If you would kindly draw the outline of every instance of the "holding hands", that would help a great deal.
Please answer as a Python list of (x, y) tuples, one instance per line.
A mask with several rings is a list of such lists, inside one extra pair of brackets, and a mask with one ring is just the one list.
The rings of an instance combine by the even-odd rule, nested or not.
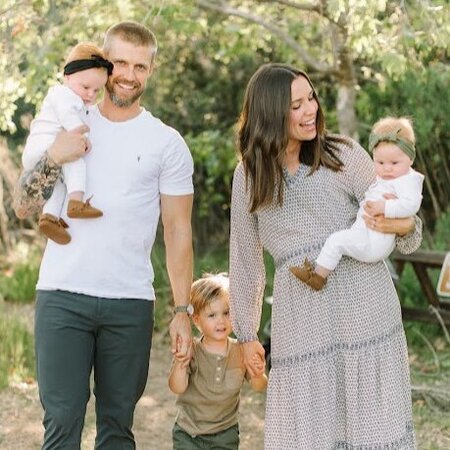
[(255, 391), (261, 391), (265, 390), (268, 382), (265, 372), (265, 351), (259, 341), (251, 341), (243, 344), (244, 358), (244, 363), (250, 376), (250, 384)]

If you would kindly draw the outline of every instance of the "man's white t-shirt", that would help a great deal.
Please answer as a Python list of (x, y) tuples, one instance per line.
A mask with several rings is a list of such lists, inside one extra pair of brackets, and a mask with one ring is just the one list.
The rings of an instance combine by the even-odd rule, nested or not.
[(155, 296), (153, 286), (154, 273), (150, 260), (150, 254), (154, 241), (160, 213), (160, 194), (179, 196), (193, 193), (193, 162), (188, 147), (178, 132), (144, 110), (136, 118), (123, 122), (112, 122), (102, 116), (96, 106), (90, 109), (90, 138), (93, 150), (84, 157), (87, 167), (86, 199), (94, 192), (94, 205), (103, 211), (103, 217), (95, 219), (73, 219), (63, 216), (68, 225), (72, 240), (68, 245), (59, 245), (49, 240), (46, 247), (41, 265), (37, 289), (44, 290), (60, 290), (107, 298), (132, 298), (153, 300)]

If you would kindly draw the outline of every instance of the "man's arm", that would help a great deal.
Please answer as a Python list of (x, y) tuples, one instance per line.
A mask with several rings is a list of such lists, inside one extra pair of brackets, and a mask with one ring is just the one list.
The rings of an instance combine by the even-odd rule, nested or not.
[[(166, 251), (166, 263), (175, 305), (185, 305), (189, 303), (193, 272), (193, 259), (191, 219), (193, 199), (193, 194), (176, 196), (161, 194), (161, 216), (164, 229), (164, 239)], [(179, 358), (190, 358), (191, 344), (191, 325), (187, 313), (176, 313), (169, 327), (171, 342), (171, 351)]]
[(61, 171), (61, 166), (57, 165), (49, 156), (47, 152), (45, 152), (32, 171), (24, 171), (16, 184), (13, 195), (13, 207), (16, 215), (19, 219), (23, 219), (39, 211), (43, 205), (50, 197), (53, 191), (54, 186), (60, 175)]
[(56, 137), (54, 142), (44, 154), (33, 169), (22, 173), (16, 185), (13, 197), (13, 208), (18, 218), (23, 219), (39, 211), (52, 194), (54, 186), (60, 175), (61, 171), (61, 165), (64, 163), (74, 161), (85, 155), (90, 149), (89, 141), (85, 138), (84, 134), (90, 129), (86, 126), (81, 126), (71, 131), (61, 131)]

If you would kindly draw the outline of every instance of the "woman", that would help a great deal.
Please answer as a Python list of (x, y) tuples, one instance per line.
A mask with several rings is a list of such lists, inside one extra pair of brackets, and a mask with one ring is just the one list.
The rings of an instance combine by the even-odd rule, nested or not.
[[(248, 84), (239, 125), (239, 150), (242, 161), (235, 170), (231, 208), (230, 264), (231, 309), (234, 332), (244, 345), (245, 362), (251, 372), (250, 361), (255, 352), (264, 353), (257, 339), (265, 281), (263, 249), (268, 250), (275, 262), (271, 340), (272, 362), (266, 410), (265, 449), (275, 450), (378, 449), (383, 448), (416, 449), (413, 429), (407, 351), (398, 297), (384, 262), (368, 264), (344, 257), (322, 291), (317, 292), (300, 282), (290, 271), (289, 267), (301, 265), (305, 259), (314, 260), (327, 237), (334, 231), (349, 227), (355, 219), (359, 202), (375, 177), (371, 158), (355, 141), (326, 133), (323, 113), (313, 87), (306, 73), (285, 65), (270, 64), (260, 67)], [(394, 220), (367, 217), (368, 227), (405, 236), (396, 238), (397, 248), (404, 253), (415, 251), (421, 242), (421, 221), (410, 218)]]

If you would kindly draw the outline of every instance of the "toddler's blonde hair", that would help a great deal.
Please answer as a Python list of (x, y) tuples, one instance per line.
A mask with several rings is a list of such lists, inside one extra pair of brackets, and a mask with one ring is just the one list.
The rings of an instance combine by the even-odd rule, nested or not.
[(413, 144), (415, 144), (415, 136), (412, 124), (412, 120), (407, 117), (393, 117), (389, 116), (383, 118), (379, 120), (373, 125), (372, 130), (372, 134), (382, 134), (398, 131), (398, 136), (408, 140)]
[(190, 297), (191, 304), (193, 305), (194, 310), (194, 314), (199, 314), (205, 307), (218, 298), (222, 296), (228, 299), (229, 297), (229, 280), (226, 273), (221, 273), (215, 274), (205, 273), (201, 278), (195, 281), (192, 285)]
[(70, 51), (65, 61), (66, 65), (71, 62), (76, 60), (91, 59), (94, 57), (100, 57), (106, 59), (103, 51), (101, 48), (90, 42), (81, 42), (73, 47)]

